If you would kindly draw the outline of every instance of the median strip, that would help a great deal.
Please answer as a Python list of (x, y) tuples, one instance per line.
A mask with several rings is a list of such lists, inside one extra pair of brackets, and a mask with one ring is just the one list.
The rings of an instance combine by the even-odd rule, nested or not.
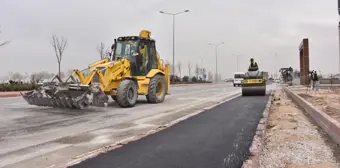
[(15, 91), (11, 92), (13, 91), (9, 92), (0, 92), (0, 98), (13, 97), (17, 97), (22, 95), (19, 93), (24, 93), (28, 91), (21, 91), (23, 92), (17, 91), (19, 92)]
[[(14, 97), (18, 97), (22, 95), (19, 93), (25, 93), (30, 91), (9, 91), (7, 92), (0, 92), (0, 98)], [(171, 87), (188, 86), (203, 85), (210, 85), (214, 84), (210, 82), (210, 83), (208, 82), (206, 83), (191, 83), (175, 84), (171, 84)]]

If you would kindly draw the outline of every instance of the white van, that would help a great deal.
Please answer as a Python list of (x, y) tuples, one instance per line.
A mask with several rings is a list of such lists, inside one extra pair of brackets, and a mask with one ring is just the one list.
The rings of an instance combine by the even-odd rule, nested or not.
[(244, 78), (245, 73), (243, 72), (235, 72), (234, 74), (234, 78), (233, 82), (234, 88), (237, 84), (237, 86), (241, 86), (241, 82)]

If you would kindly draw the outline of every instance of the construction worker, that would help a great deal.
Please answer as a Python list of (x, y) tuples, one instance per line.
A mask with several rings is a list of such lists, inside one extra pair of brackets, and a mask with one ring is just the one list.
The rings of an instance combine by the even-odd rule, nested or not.
[(142, 44), (140, 46), (139, 52), (140, 50), (140, 56), (138, 64), (139, 62), (139, 70), (142, 74), (145, 73), (146, 69), (146, 66), (145, 66), (147, 59), (147, 54), (148, 56), (147, 50), (147, 46)]
[(316, 71), (314, 71), (312, 76), (313, 86), (313, 90), (318, 91), (318, 80), (319, 82), (318, 76)]
[(249, 71), (257, 71), (258, 70), (258, 66), (256, 62), (255, 63), (253, 58), (250, 59), (250, 64), (248, 70)]

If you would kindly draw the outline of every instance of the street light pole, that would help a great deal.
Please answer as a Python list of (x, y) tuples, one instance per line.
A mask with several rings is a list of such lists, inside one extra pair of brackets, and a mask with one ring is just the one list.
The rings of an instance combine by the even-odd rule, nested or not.
[(237, 60), (237, 72), (239, 72), (239, 56), (244, 55), (242, 54), (233, 54), (231, 55), (236, 56)]
[[(340, 21), (339, 19), (338, 26), (338, 39), (339, 45), (338, 43), (339, 47), (339, 61), (338, 59), (339, 63), (339, 65), (338, 69), (339, 67), (339, 72), (338, 72), (340, 75)], [(338, 0), (338, 17), (340, 17), (340, 1)]]
[[(276, 62), (276, 66), (274, 67), (276, 67), (275, 72), (276, 79), (278, 79), (278, 73), (277, 66), (278, 66)], [(275, 59), (277, 62), (277, 53), (275, 53)]]
[(215, 64), (215, 69), (216, 67), (215, 72), (215, 81), (217, 84), (217, 80), (218, 68), (218, 63), (217, 59), (218, 61), (217, 48), (218, 46), (224, 44), (224, 42), (221, 42), (216, 44), (210, 43), (208, 44), (211, 45), (215, 47), (215, 58), (216, 56), (215, 61), (216, 61)]
[(218, 60), (217, 51), (217, 45), (215, 48), (215, 54), (216, 60), (215, 58), (216, 63), (215, 61), (215, 66), (216, 70), (215, 68), (216, 75), (215, 79), (217, 84), (218, 79), (217, 81), (218, 73), (218, 67), (217, 58)]
[(175, 63), (175, 16), (177, 15), (172, 15), (173, 17), (173, 61), (172, 59), (173, 63), (172, 71), (173, 73), (173, 77), (175, 77), (175, 66), (176, 68)]
[(183, 13), (189, 12), (189, 10), (184, 10), (184, 11), (176, 13), (170, 13), (162, 11), (158, 11), (163, 14), (170, 15), (173, 17), (173, 60), (172, 75), (175, 76), (175, 16)]
[(200, 67), (203, 68), (203, 56), (201, 56), (200, 59)]
[(239, 70), (239, 60), (238, 56), (236, 56), (237, 60), (237, 73)]

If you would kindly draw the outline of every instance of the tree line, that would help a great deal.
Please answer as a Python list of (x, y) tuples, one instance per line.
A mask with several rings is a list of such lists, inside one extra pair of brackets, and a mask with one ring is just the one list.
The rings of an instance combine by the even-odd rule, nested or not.
[[(178, 73), (174, 72), (171, 76), (171, 82), (180, 81), (203, 81), (203, 73), (208, 77), (204, 80), (212, 81), (213, 75), (210, 71), (207, 73), (205, 68), (200, 67), (197, 63), (194, 68), (190, 62), (188, 62), (187, 67), (189, 71), (189, 74), (182, 77), (182, 63), (178, 62), (176, 66)], [(68, 45), (68, 41), (67, 37), (63, 36), (58, 36), (53, 34), (51, 39), (51, 43), (53, 50), (55, 54), (58, 67), (58, 74), (61, 78), (65, 77), (65, 73), (61, 71), (61, 67), (64, 53)], [(57, 74), (44, 71), (36, 72), (29, 75), (27, 73), (23, 74), (18, 72), (10, 73), (7, 78), (11, 82), (9, 83), (27, 81), (27, 78), (30, 78), (30, 82), (40, 82), (52, 78)], [(102, 42), (96, 47), (96, 49), (99, 55), (100, 59), (103, 59), (111, 50), (111, 48), (107, 46)], [(0, 42), (0, 47), (7, 45), (11, 41), (6, 41), (4, 42)], [(72, 70), (67, 71), (67, 75), (71, 75)], [(168, 62), (172, 68), (173, 65)], [(0, 33), (1, 35), (1, 28)]]
[[(50, 80), (56, 76), (56, 73), (54, 73), (46, 71), (41, 71), (39, 72), (34, 72), (30, 74), (29, 73), (11, 72), (6, 76), (2, 77), (0, 83), (8, 83), (12, 84), (17, 83), (37, 83), (42, 82), (48, 80)], [(64, 78), (72, 74), (72, 70), (68, 70), (67, 72), (61, 72), (57, 74), (60, 74), (61, 78)]]
[[(182, 75), (182, 64), (181, 62), (177, 62), (177, 65), (175, 65), (175, 72), (173, 74), (171, 71), (171, 82), (177, 82), (181, 81), (185, 82), (206, 81), (212, 81), (213, 75), (214, 74), (210, 71), (206, 72), (207, 71), (206, 68), (200, 67), (196, 62), (195, 67), (193, 67), (190, 61), (187, 64), (188, 74), (183, 76)], [(170, 65), (170, 70), (173, 70), (173, 67), (174, 65), (167, 61), (166, 63)], [(206, 75), (206, 79), (203, 79), (203, 75)]]

